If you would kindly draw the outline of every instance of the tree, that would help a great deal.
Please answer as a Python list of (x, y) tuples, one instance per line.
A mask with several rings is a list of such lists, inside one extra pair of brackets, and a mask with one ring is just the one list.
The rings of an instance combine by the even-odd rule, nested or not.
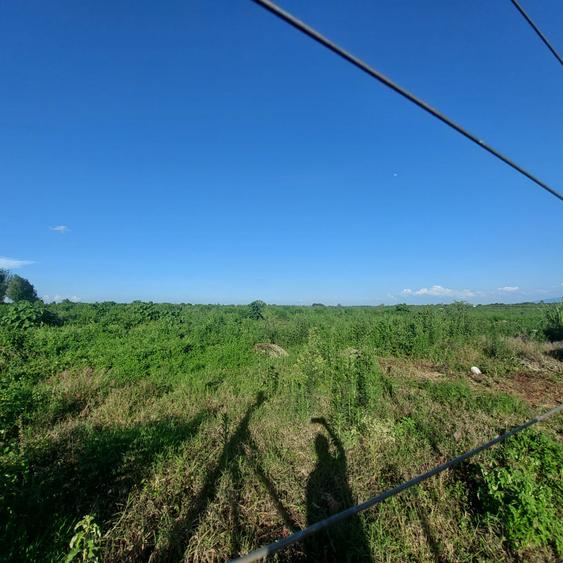
[(260, 300), (256, 300), (248, 305), (248, 316), (255, 320), (259, 320), (264, 319), (263, 311), (266, 303)]
[(6, 292), (9, 279), (9, 272), (6, 270), (0, 269), (0, 302), (1, 304), (4, 300), (4, 299)]
[(35, 289), (29, 281), (17, 275), (14, 275), (9, 278), (6, 294), (13, 302), (26, 301), (33, 302), (39, 300)]

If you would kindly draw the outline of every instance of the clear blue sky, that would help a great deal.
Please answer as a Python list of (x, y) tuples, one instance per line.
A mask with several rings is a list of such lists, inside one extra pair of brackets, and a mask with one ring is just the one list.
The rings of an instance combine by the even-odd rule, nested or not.
[[(476, 302), (538, 299), (563, 295), (563, 204), (483, 151), (247, 0), (155, 2), (34, 1), (2, 3), (0, 22), (1, 89), (0, 176), (2, 199), (0, 226), (0, 264), (32, 280), (41, 295), (93, 299), (244, 303), (259, 298), (271, 303), (375, 303), (448, 301), (461, 298)], [(557, 188), (563, 190), (563, 70), (507, 0), (450, 1), (282, 0), (285, 7), (432, 104)], [(559, 49), (563, 52), (563, 1), (522, 0), (531, 15)]]

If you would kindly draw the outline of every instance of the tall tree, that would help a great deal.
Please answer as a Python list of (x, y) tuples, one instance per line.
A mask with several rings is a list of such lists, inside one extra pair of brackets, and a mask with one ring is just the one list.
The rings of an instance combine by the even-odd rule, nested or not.
[(6, 294), (13, 302), (28, 301), (32, 302), (38, 300), (38, 296), (34, 287), (28, 280), (17, 275), (14, 275), (9, 278)]
[(9, 272), (6, 270), (0, 269), (0, 302), (1, 304), (4, 300), (4, 299), (6, 292), (9, 279)]

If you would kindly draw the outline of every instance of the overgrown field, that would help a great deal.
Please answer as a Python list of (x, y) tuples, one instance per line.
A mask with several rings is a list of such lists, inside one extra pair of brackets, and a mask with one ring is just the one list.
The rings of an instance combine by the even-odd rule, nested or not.
[[(95, 303), (58, 305), (0, 304), (0, 557), (8, 561), (56, 561), (85, 559), (111, 561), (221, 561), (283, 536), (405, 480), (562, 401), (563, 315), (556, 305), (391, 307), (370, 308), (253, 306), (249, 307)], [(446, 472), (311, 540), (280, 553), (279, 560), (340, 561), (555, 561), (563, 558), (563, 417), (557, 416), (452, 471)], [(478, 366), (483, 375), (472, 375), (470, 366)]]

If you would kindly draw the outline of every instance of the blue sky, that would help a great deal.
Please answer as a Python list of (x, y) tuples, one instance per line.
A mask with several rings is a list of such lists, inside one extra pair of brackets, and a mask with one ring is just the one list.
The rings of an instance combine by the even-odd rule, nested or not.
[[(474, 302), (536, 300), (563, 295), (563, 204), (451, 130), (248, 1), (210, 2), (60, 2), (3, 2), (0, 23), (1, 90), (0, 177), (3, 204), (0, 219), (0, 264), (32, 280), (41, 296), (102, 300), (134, 300), (243, 303), (259, 298), (272, 303), (331, 303), (354, 304), (443, 302), (462, 298)], [(381, 2), (346, 0), (307, 1), (285, 0), (281, 4), (559, 189), (563, 191), (563, 74), (560, 67), (508, 0), (467, 2), (402, 0)], [(558, 0), (525, 0), (526, 9), (559, 50), (563, 52), (563, 3)]]

